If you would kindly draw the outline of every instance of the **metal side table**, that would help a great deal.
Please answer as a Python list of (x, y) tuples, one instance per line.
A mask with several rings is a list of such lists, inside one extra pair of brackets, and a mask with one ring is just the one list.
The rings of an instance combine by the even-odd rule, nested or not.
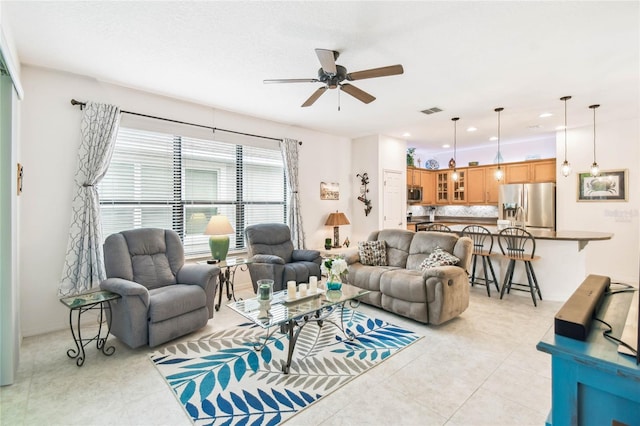
[[(226, 291), (227, 299), (235, 301), (242, 299), (236, 299), (234, 286), (235, 274), (238, 267), (245, 266), (253, 262), (249, 259), (245, 258), (228, 258), (214, 264), (214, 265), (220, 267), (218, 291), (218, 301), (214, 307), (216, 311), (219, 311), (222, 299), (223, 286), (226, 287)], [(210, 263), (206, 261), (199, 261), (199, 264)]]
[[(93, 341), (96, 341), (96, 346), (104, 355), (109, 356), (115, 352), (115, 346), (106, 347), (106, 343), (110, 332), (110, 324), (107, 324), (106, 334), (102, 338), (103, 323), (106, 319), (104, 313), (105, 309), (111, 310), (111, 301), (122, 297), (118, 294), (107, 291), (99, 290), (61, 298), (60, 301), (70, 309), (69, 314), (69, 324), (76, 348), (72, 348), (67, 351), (67, 355), (71, 358), (76, 359), (76, 363), (79, 367), (83, 365), (86, 357), (84, 348)], [(90, 310), (99, 310), (99, 325), (97, 334), (90, 338), (82, 338), (81, 329), (81, 318), (82, 314)], [(76, 312), (76, 326), (74, 331), (73, 313)]]

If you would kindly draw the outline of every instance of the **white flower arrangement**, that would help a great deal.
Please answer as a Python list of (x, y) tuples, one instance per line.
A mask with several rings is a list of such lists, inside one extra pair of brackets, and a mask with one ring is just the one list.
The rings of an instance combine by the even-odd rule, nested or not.
[(327, 258), (322, 261), (321, 268), (322, 273), (327, 275), (329, 282), (339, 281), (341, 274), (347, 270), (347, 264), (344, 258)]

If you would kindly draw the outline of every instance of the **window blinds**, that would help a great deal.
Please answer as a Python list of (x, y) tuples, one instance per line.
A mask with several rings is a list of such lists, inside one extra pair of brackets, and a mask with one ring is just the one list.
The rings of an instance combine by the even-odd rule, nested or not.
[(186, 255), (205, 255), (209, 252), (207, 236), (202, 233), (213, 214), (224, 214), (235, 229), (235, 235), (230, 236), (230, 250), (244, 249), (244, 228), (251, 224), (269, 222), (285, 223), (285, 173), (280, 151), (275, 149), (193, 138), (159, 132), (120, 127), (112, 160), (108, 171), (98, 188), (100, 196), (102, 226), (104, 236), (127, 229), (143, 227), (156, 227), (176, 230), (182, 238)]

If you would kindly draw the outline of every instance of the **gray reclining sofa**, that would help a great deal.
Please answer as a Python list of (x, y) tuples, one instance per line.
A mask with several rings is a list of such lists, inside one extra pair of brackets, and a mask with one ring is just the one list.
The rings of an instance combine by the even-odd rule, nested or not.
[[(473, 247), (472, 240), (467, 237), (460, 237), (454, 233), (424, 231), (416, 232), (398, 229), (386, 229), (369, 234), (368, 241), (384, 241), (386, 248), (386, 266), (362, 265), (358, 251), (352, 252), (346, 256), (348, 266), (348, 283), (371, 291), (360, 299), (364, 302), (423, 323), (434, 324), (441, 324), (461, 314), (469, 306), (469, 284), (467, 271), (471, 262)], [(459, 262), (455, 265), (437, 266), (422, 270), (420, 266), (438, 247), (458, 258)]]

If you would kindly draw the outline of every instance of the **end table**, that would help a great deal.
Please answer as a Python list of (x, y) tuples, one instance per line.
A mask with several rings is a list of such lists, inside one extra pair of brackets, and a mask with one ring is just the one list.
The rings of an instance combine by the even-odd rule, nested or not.
[[(110, 332), (110, 323), (107, 324), (106, 336), (101, 337), (102, 331), (102, 324), (105, 319), (104, 314), (105, 309), (111, 310), (111, 301), (122, 297), (118, 294), (107, 291), (99, 290), (90, 292), (64, 297), (59, 300), (70, 309), (69, 314), (69, 324), (76, 348), (72, 348), (67, 351), (67, 355), (71, 358), (76, 359), (76, 363), (79, 367), (83, 365), (86, 357), (84, 348), (92, 341), (96, 341), (96, 346), (104, 355), (109, 356), (115, 352), (115, 346), (106, 347), (106, 342)], [(82, 338), (81, 331), (81, 317), (83, 313), (90, 310), (100, 310), (98, 334), (90, 338)], [(76, 328), (74, 331), (73, 320), (73, 313), (77, 314)]]
[[(226, 291), (227, 299), (236, 301), (234, 285), (235, 275), (236, 271), (239, 266), (244, 266), (253, 262), (249, 259), (245, 258), (228, 258), (213, 264), (220, 268), (219, 279), (219, 287), (218, 302), (214, 307), (216, 311), (219, 311), (221, 305), (223, 288), (225, 285)], [(206, 261), (200, 261), (196, 263), (202, 264), (207, 263)]]

